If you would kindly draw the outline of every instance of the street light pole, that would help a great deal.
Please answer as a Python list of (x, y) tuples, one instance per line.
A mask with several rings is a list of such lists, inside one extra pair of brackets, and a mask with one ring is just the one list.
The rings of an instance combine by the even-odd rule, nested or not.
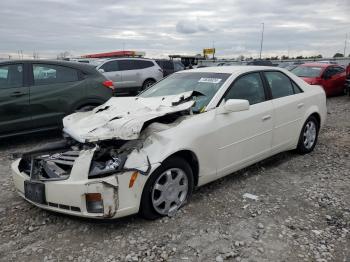
[(346, 36), (344, 46), (344, 57), (346, 57), (346, 52), (347, 44), (347, 40), (348, 34), (346, 34)]
[(263, 45), (264, 31), (264, 23), (262, 23), (262, 29), (261, 38), (260, 53), (259, 57), (261, 60), (262, 50)]

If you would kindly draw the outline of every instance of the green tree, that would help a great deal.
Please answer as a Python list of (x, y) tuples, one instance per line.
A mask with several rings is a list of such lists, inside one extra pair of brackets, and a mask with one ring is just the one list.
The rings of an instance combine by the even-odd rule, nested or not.
[(337, 54), (334, 54), (333, 58), (342, 57), (344, 57), (344, 55), (340, 53), (335, 53)]

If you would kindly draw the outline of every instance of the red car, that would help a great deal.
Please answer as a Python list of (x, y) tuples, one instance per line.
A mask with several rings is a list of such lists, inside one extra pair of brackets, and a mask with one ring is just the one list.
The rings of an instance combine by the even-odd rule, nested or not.
[(309, 84), (314, 85), (319, 85), (323, 87), (325, 91), (327, 96), (331, 96), (344, 94), (345, 85), (346, 77), (346, 70), (341, 66), (333, 64), (321, 63), (307, 63), (299, 66), (292, 70), (294, 74), (300, 77)]

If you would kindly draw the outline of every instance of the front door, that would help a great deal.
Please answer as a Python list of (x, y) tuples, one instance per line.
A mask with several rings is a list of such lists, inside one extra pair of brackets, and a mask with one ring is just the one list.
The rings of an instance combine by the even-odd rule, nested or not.
[(29, 129), (30, 120), (29, 101), (29, 88), (26, 84), (24, 80), (25, 79), (24, 74), (26, 70), (26, 65), (20, 63), (12, 64), (0, 66), (0, 134), (17, 133), (24, 131)]
[(272, 138), (273, 120), (273, 106), (271, 101), (267, 100), (267, 96), (263, 84), (260, 73), (257, 72), (244, 75), (237, 79), (224, 97), (223, 103), (229, 99), (245, 99), (249, 101), (250, 105), (249, 110), (216, 115), (215, 123), (218, 127), (218, 166), (217, 170), (218, 176), (222, 176), (239, 169), (249, 164), (260, 160), (266, 157), (270, 154)]

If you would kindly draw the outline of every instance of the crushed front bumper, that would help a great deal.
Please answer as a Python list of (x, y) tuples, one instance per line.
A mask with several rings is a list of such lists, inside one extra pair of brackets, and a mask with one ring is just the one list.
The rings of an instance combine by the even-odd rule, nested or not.
[[(21, 158), (12, 163), (12, 173), (14, 184), (20, 195), (32, 204), (44, 209), (71, 215), (83, 217), (96, 218), (111, 218), (115, 217), (119, 205), (118, 188), (118, 177), (114, 175), (101, 179), (89, 179), (75, 180), (73, 174), (67, 180), (49, 181), (42, 182), (45, 186), (45, 204), (34, 202), (25, 197), (24, 181), (30, 181), (30, 177), (25, 173), (20, 171), (18, 168)], [(103, 200), (103, 213), (89, 213), (87, 210), (85, 195), (89, 193), (100, 193)]]

